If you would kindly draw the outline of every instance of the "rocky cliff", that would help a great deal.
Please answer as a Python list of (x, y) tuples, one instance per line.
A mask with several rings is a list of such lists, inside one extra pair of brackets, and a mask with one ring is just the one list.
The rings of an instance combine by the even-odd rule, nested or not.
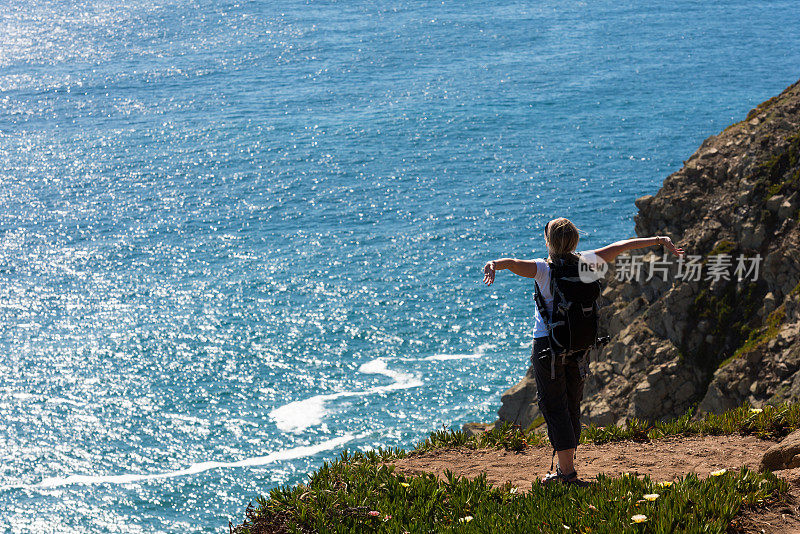
[[(658, 193), (637, 199), (636, 236), (668, 235), (687, 252), (687, 261), (662, 263), (662, 250), (653, 248), (634, 251), (629, 258), (621, 257), (609, 272), (601, 301), (601, 327), (613, 339), (593, 359), (585, 388), (583, 420), (600, 424), (622, 423), (627, 418), (663, 419), (678, 416), (695, 405), (702, 411), (719, 412), (747, 401), (754, 406), (800, 398), (800, 249), (800, 81), (754, 109), (742, 121), (705, 140), (680, 170), (667, 177)], [(499, 420), (511, 421), (526, 427), (539, 418), (532, 368), (523, 380), (503, 394)], [(634, 276), (637, 264), (642, 276)]]

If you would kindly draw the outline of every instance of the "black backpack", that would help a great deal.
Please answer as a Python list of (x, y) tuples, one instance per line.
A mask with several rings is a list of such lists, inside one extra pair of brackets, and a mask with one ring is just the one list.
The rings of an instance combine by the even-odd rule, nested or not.
[[(553, 308), (552, 315), (548, 314), (538, 283), (534, 280), (535, 288), (534, 299), (548, 331), (550, 356), (566, 356), (580, 353), (598, 345), (598, 322), (599, 318), (597, 300), (600, 295), (601, 287), (599, 280), (585, 282), (580, 278), (578, 262), (568, 263), (561, 259), (556, 259), (550, 266), (550, 289), (553, 296)], [(549, 355), (545, 354), (538, 357)]]

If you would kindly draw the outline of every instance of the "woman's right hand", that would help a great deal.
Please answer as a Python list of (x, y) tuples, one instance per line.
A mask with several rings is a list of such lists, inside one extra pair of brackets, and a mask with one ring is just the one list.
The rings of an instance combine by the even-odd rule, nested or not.
[(491, 285), (495, 278), (496, 270), (495, 261), (488, 261), (484, 267), (484, 281), (487, 285)]

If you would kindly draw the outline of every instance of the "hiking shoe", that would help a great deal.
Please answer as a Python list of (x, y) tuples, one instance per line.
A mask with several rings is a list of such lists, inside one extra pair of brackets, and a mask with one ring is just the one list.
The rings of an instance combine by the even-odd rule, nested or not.
[(578, 479), (576, 470), (568, 475), (566, 475), (561, 471), (560, 466), (556, 466), (556, 473), (548, 473), (541, 481), (542, 485), (547, 485), (555, 482), (559, 482), (563, 484), (573, 484), (583, 482)]

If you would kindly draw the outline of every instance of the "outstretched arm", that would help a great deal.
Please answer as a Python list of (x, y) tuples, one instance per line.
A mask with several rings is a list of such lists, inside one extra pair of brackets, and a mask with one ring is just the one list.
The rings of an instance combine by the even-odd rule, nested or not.
[(489, 261), (484, 267), (484, 282), (488, 285), (492, 285), (497, 270), (507, 269), (517, 275), (529, 278), (535, 277), (537, 270), (535, 260), (520, 260), (512, 258), (501, 258), (501, 259)]
[(683, 248), (677, 248), (669, 237), (663, 236), (657, 236), (646, 238), (637, 238), (619, 241), (598, 249), (594, 251), (601, 259), (609, 263), (614, 261), (618, 255), (629, 250), (644, 248), (655, 245), (663, 245), (672, 253), (676, 255), (680, 255), (684, 253)]

